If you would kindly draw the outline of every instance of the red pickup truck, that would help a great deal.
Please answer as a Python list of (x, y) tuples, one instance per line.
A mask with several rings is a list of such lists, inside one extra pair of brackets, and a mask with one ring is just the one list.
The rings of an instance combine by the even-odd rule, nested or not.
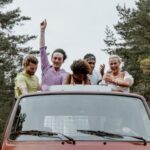
[(49, 88), (49, 91), (43, 93), (41, 92), (22, 96), (17, 100), (12, 112), (5, 130), (1, 150), (143, 150), (150, 150), (150, 110), (145, 100), (142, 96), (135, 94), (119, 92), (112, 92), (110, 88), (106, 86), (78, 85), (62, 85), (60, 86), (53, 86)]

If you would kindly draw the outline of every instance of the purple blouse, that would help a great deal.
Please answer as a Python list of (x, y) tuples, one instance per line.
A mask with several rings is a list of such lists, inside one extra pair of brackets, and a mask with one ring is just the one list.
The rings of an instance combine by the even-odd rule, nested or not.
[(53, 85), (60, 85), (64, 82), (63, 81), (68, 73), (63, 69), (58, 70), (60, 71), (55, 71), (55, 70), (49, 62), (48, 59), (46, 52), (46, 47), (41, 47), (43, 48), (40, 48), (41, 65), (42, 75), (42, 90), (47, 90), (48, 86)]

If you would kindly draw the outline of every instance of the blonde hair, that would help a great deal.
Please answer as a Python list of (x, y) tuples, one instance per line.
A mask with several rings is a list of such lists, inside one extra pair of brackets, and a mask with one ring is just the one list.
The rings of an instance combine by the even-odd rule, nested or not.
[(112, 59), (117, 59), (120, 64), (121, 64), (122, 60), (118, 55), (110, 55), (109, 60)]

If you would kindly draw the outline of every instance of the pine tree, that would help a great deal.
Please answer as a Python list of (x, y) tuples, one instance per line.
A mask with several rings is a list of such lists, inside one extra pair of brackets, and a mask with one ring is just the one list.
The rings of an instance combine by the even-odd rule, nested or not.
[(36, 38), (36, 36), (31, 36), (27, 34), (23, 35), (13, 35), (14, 27), (23, 25), (22, 21), (29, 21), (30, 19), (29, 17), (21, 16), (21, 12), (19, 8), (5, 12), (3, 8), (7, 6), (13, 2), (13, 0), (0, 0), (0, 87), (0, 115), (0, 134), (3, 131), (5, 122), (13, 102), (14, 98), (14, 76), (15, 78), (17, 71), (21, 70), (21, 64), (24, 54), (28, 53), (33, 50), (32, 49), (31, 47), (23, 47), (23, 45), (27, 42)]
[[(111, 48), (115, 46), (115, 50), (112, 52), (119, 55), (123, 58), (125, 66), (125, 69), (131, 73), (134, 77), (135, 81), (133, 88), (132, 86), (132, 91), (135, 92), (139, 93), (145, 96), (147, 100), (149, 100), (150, 102), (150, 92), (146, 92), (150, 90), (150, 89), (145, 89), (145, 85), (147, 81), (146, 79), (150, 76), (149, 75), (143, 74), (143, 72), (140, 67), (140, 63), (143, 59), (148, 57), (149, 55), (150, 57), (150, 1), (148, 0), (140, 0), (136, 2), (135, 1), (136, 8), (127, 8), (124, 4), (124, 7), (119, 6), (119, 5), (116, 7), (118, 12), (119, 17), (119, 21), (118, 22), (114, 27), (116, 33), (120, 38), (116, 42), (109, 45), (109, 49), (113, 49)], [(106, 38), (105, 42), (108, 47), (108, 42), (110, 43)]]
[(106, 38), (104, 39), (105, 45), (106, 43), (107, 48), (103, 50), (110, 54), (113, 54), (115, 50), (115, 48), (116, 44), (115, 46), (117, 39), (115, 37), (114, 33), (112, 32), (108, 26), (106, 26), (106, 32), (105, 30)]

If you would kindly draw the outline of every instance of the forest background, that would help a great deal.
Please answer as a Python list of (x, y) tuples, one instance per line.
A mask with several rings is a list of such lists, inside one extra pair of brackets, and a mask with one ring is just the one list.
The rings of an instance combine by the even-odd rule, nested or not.
[[(116, 8), (118, 15), (118, 19), (119, 21), (114, 24), (112, 29), (106, 25), (105, 33), (104, 42), (106, 46), (100, 50), (110, 54), (115, 54), (119, 55), (122, 59), (124, 63), (123, 68), (132, 74), (135, 80), (133, 85), (130, 91), (136, 93), (143, 95), (150, 104), (150, 0), (136, 0), (134, 8), (129, 8), (125, 5), (123, 6), (117, 5)], [(31, 20), (30, 16), (28, 17), (21, 15), (21, 10), (18, 8), (7, 11), (3, 11), (4, 7), (14, 2), (11, 0), (0, 0), (0, 86), (1, 84), (0, 91), (0, 140), (1, 142), (3, 132), (8, 116), (13, 104), (14, 100), (14, 79), (17, 73), (22, 70), (22, 59), (26, 54), (31, 53), (38, 55), (38, 50), (34, 50), (33, 47), (25, 46), (27, 42), (32, 41), (38, 37), (35, 35), (22, 34), (24, 35), (14, 34), (14, 26), (23, 26), (23, 23)]]

